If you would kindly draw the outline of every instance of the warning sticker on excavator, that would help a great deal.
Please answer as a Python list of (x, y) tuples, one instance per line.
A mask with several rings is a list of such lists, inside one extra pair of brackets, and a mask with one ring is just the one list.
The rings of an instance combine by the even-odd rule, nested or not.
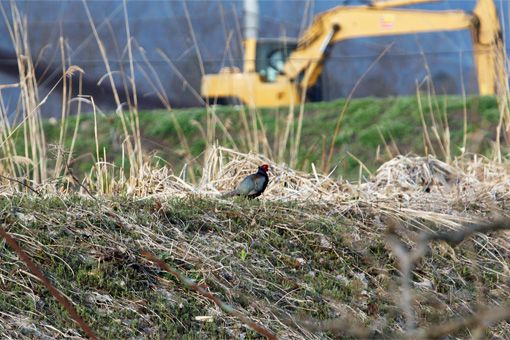
[(393, 29), (395, 25), (395, 15), (393, 14), (383, 14), (380, 18), (380, 24), (382, 29), (387, 29), (385, 30), (392, 29)]

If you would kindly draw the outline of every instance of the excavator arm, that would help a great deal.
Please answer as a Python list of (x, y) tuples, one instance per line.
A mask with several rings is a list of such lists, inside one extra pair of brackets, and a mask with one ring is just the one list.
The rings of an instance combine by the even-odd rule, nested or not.
[(318, 15), (312, 24), (300, 39), (297, 49), (289, 56), (284, 66), (283, 75), (299, 85), (303, 89), (309, 88), (315, 83), (321, 71), (325, 56), (325, 50), (329, 44), (353, 38), (397, 35), (441, 31), (451, 31), (468, 29), (472, 30), (474, 56), (477, 69), (480, 94), (495, 94), (496, 87), (503, 86), (504, 62), (499, 22), (493, 0), (479, 0), (472, 16), (463, 11), (434, 11), (399, 9), (390, 8), (394, 6), (421, 2), (425, 1), (409, 1), (397, 0), (377, 3), (371, 6), (347, 7), (340, 6)]
[(507, 91), (508, 85), (505, 70), (505, 57), (499, 21), (493, 0), (478, 0), (473, 13), (458, 10), (444, 11), (433, 11), (393, 8), (395, 7), (435, 1), (433, 0), (390, 0), (375, 2), (367, 6), (336, 7), (316, 16), (313, 23), (300, 38), (297, 47), (289, 54), (275, 79), (269, 81), (257, 71), (256, 63), (257, 39), (252, 37), (245, 37), (245, 63), (243, 72), (231, 68), (217, 74), (209, 74), (202, 77), (201, 92), (205, 98), (223, 98), (234, 97), (252, 107), (291, 106), (302, 101), (308, 88), (315, 84), (322, 71), (328, 48), (333, 43), (353, 38), (383, 36), (443, 31), (470, 30), (472, 34), (474, 57), (478, 76), (479, 94), (490, 95)]

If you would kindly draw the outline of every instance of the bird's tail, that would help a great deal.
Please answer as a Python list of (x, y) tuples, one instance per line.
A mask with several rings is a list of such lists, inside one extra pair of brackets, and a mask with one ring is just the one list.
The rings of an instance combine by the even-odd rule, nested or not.
[(232, 197), (238, 195), (238, 192), (235, 190), (225, 193), (221, 194), (220, 197), (221, 198), (225, 198)]

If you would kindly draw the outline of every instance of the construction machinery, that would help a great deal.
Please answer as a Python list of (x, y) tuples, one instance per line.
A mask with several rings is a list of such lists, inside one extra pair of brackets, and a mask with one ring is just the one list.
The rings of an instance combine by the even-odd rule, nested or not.
[(201, 87), (202, 96), (209, 99), (224, 98), (235, 98), (251, 107), (266, 107), (289, 106), (299, 103), (306, 98), (307, 91), (315, 85), (322, 71), (329, 47), (336, 42), (354, 38), (397, 35), (443, 31), (470, 30), (472, 34), (473, 52), (478, 78), (479, 94), (484, 95), (492, 95), (508, 86), (504, 68), (505, 63), (503, 43), (499, 20), (493, 0), (478, 0), (472, 13), (459, 10), (443, 10), (439, 11), (395, 8), (395, 7), (435, 1), (433, 0), (397, 0), (379, 1), (363, 6), (339, 6), (319, 14), (314, 19), (312, 23), (298, 40), (282, 39), (258, 39), (257, 32), (258, 8), (255, 1), (244, 0), (248, 5), (245, 16), (244, 47), (244, 63), (242, 71), (237, 68), (223, 68), (218, 74), (208, 74), (203, 77)]

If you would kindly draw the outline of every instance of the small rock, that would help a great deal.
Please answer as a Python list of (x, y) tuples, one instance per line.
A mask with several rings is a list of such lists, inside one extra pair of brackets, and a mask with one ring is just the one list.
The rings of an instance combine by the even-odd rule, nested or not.
[(213, 321), (213, 317), (208, 315), (204, 316), (195, 316), (195, 320), (197, 321), (206, 322), (211, 322)]
[(92, 293), (86, 296), (86, 301), (90, 303), (108, 303), (112, 301), (112, 297), (108, 294), (102, 294), (95, 292)]
[(320, 240), (320, 247), (323, 249), (332, 249), (332, 245), (330, 241), (323, 235), (321, 235)]
[(425, 278), (423, 281), (419, 282), (413, 282), (413, 284), (417, 287), (425, 289), (434, 289), (434, 284), (429, 280)]
[(21, 213), (22, 212), (16, 212), (15, 215), (16, 217), (22, 221), (22, 222), (27, 223), (35, 222), (36, 220), (36, 219), (33, 215)]
[(343, 275), (340, 274), (335, 277), (337, 281), (338, 281), (344, 284), (344, 285), (348, 285), (349, 284), (349, 280)]
[(354, 273), (353, 276), (359, 280), (362, 284), (365, 290), (366, 289), (368, 288), (368, 281), (364, 273)]
[(306, 264), (306, 260), (302, 258), (296, 258), (295, 261), (296, 263), (296, 267), (302, 267)]

